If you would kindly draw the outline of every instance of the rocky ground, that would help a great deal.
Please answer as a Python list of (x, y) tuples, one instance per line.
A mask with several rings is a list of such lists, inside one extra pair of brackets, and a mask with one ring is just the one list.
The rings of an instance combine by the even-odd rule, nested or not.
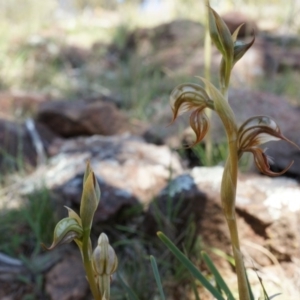
[[(6, 92), (0, 95), (1, 116), (0, 125), (0, 171), (10, 175), (2, 192), (0, 205), (3, 211), (17, 207), (34, 191), (46, 187), (59, 216), (65, 216), (64, 204), (78, 210), (86, 161), (90, 160), (101, 188), (101, 201), (94, 219), (94, 238), (104, 230), (109, 232), (114, 243), (130, 239), (137, 249), (131, 250), (130, 244), (116, 249), (121, 261), (120, 272), (125, 279), (127, 275), (124, 260), (136, 258), (134, 253), (151, 255), (151, 246), (134, 241), (142, 237), (154, 244), (156, 231), (161, 230), (178, 243), (184, 241), (190, 226), (194, 224), (194, 241), (201, 237), (201, 247), (208, 250), (231, 286), (235, 286), (234, 273), (228, 261), (212, 252), (212, 247), (230, 255), (230, 241), (220, 205), (219, 190), (223, 168), (222, 164), (213, 167), (197, 166), (191, 167), (188, 155), (183, 156), (179, 149), (187, 135), (186, 124), (183, 120), (167, 127), (173, 117), (167, 103), (158, 104), (159, 99), (153, 99), (151, 105), (156, 112), (150, 122), (129, 118), (122, 105), (122, 100), (101, 94), (89, 98), (68, 100), (54, 100), (38, 94), (19, 94)], [(272, 170), (276, 171), (283, 170), (291, 160), (295, 162), (284, 178), (270, 178), (259, 175), (251, 166), (249, 171), (239, 175), (236, 207), (243, 251), (251, 282), (257, 294), (259, 290), (258, 275), (272, 294), (282, 292), (280, 299), (299, 299), (300, 294), (300, 153), (298, 149), (285, 143), (266, 145), (273, 159)], [(285, 97), (241, 87), (267, 76), (277, 76), (283, 67), (299, 68), (298, 54), (293, 46), (284, 52), (276, 43), (276, 39), (267, 38), (262, 34), (258, 34), (257, 43), (242, 63), (238, 65), (233, 76), (234, 87), (230, 92), (230, 101), (239, 123), (253, 115), (269, 115), (277, 121), (286, 137), (300, 145), (300, 109)], [(71, 245), (49, 253), (41, 252), (28, 264), (21, 260), (0, 254), (0, 299), (21, 299), (27, 292), (33, 294), (36, 299), (72, 300), (89, 299), (88, 285), (84, 277), (78, 254)], [(134, 55), (149, 65), (161, 66), (161, 72), (194, 76), (203, 67), (202, 54), (203, 27), (198, 23), (180, 20), (150, 29), (139, 29), (128, 35), (121, 50), (113, 44), (108, 46), (106, 60), (101, 62), (101, 68), (114, 69), (120, 60), (129, 55)], [(76, 65), (80, 63), (93, 69), (92, 50), (89, 54), (77, 48), (64, 50), (64, 58)], [(215, 144), (223, 144), (224, 133), (218, 120), (212, 116), (212, 133)], [(14, 113), (16, 109), (31, 115), (23, 122), (18, 122)], [(182, 291), (178, 287), (172, 298), (172, 283), (166, 284), (170, 299), (177, 299)], [(26, 176), (11, 176), (11, 170), (26, 169)], [(115, 278), (113, 286), (117, 292), (121, 289), (119, 280)], [(126, 227), (128, 232), (116, 231), (116, 225)], [(154, 294), (143, 296), (148, 299), (154, 299)], [(218, 55), (214, 53), (214, 61), (218, 61)], [(218, 63), (213, 63), (214, 70)]]

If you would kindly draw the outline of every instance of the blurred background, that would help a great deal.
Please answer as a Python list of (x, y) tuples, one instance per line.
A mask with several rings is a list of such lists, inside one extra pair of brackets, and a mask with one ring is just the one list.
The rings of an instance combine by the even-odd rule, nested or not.
[[(178, 37), (172, 38), (170, 32), (163, 32), (155, 39), (156, 29), (146, 30), (176, 20), (189, 20), (201, 24), (205, 23), (205, 8), (204, 1), (157, 0), (141, 1), (101, 1), (73, 1), (69, 0), (61, 1), (48, 0), (42, 1), (26, 0), (21, 3), (11, 0), (1, 2), (1, 30), (0, 85), (1, 91), (25, 92), (36, 93), (51, 99), (81, 97), (96, 95), (100, 93), (113, 94), (121, 100), (124, 106), (136, 108), (133, 114), (139, 118), (148, 118), (153, 110), (148, 104), (158, 93), (163, 102), (167, 99), (170, 87), (181, 80), (176, 76), (194, 76), (203, 74), (203, 56), (200, 51), (196, 56), (195, 47), (199, 52), (203, 45), (203, 33), (194, 33), (190, 23), (175, 25), (173, 29)], [(290, 48), (298, 43), (297, 38), (300, 26), (297, 16), (299, 12), (299, 1), (288, 0), (256, 1), (230, 0), (226, 1), (211, 1), (211, 5), (223, 16), (230, 12), (227, 18), (236, 22), (249, 22), (248, 32), (249, 36), (253, 27), (257, 35), (256, 48), (238, 69), (233, 77), (233, 84), (247, 86), (255, 83), (257, 89), (267, 89), (279, 94), (286, 93), (295, 99), (299, 96), (295, 83), (299, 77), (292, 72), (298, 63), (298, 52)], [(177, 53), (166, 53), (166, 47), (172, 48)], [(278, 78), (277, 73), (279, 69), (286, 76)], [(190, 41), (180, 40), (190, 36)], [(180, 48), (187, 48), (184, 54)], [(147, 76), (147, 84), (142, 83)], [(174, 63), (170, 62), (174, 54)], [(188, 70), (192, 64), (194, 70)], [(171, 38), (172, 45), (167, 45)], [(177, 50), (173, 47), (178, 44)]]
[[(157, 230), (163, 230), (187, 252), (198, 267), (204, 267), (198, 252), (206, 247), (222, 250), (213, 257), (234, 288), (234, 276), (227, 254), (231, 252), (216, 187), (227, 152), (224, 132), (219, 122), (212, 116), (212, 149), (208, 158), (206, 144), (202, 143), (192, 150), (182, 146), (194, 139), (184, 118), (167, 127), (172, 119), (169, 96), (174, 87), (183, 82), (200, 83), (196, 76), (205, 76), (205, 37), (206, 7), (203, 0), (0, 0), (0, 299), (10, 300), (51, 299), (58, 300), (91, 299), (78, 257), (72, 246), (48, 253), (41, 250), (40, 243), (50, 244), (55, 223), (66, 214), (62, 205), (67, 205), (78, 211), (86, 159), (91, 161), (102, 190), (101, 207), (95, 216), (93, 242), (103, 230), (107, 233), (121, 261), (119, 274), (113, 285), (113, 299), (124, 299), (129, 286), (140, 299), (159, 299), (148, 258), (150, 253), (157, 257), (168, 299), (196, 299), (193, 291), (202, 290), (170, 255), (154, 235)], [(255, 34), (255, 43), (233, 70), (229, 100), (236, 114), (239, 124), (252, 115), (265, 114), (275, 118), (284, 134), (299, 145), (300, 117), (300, 0), (211, 0), (210, 4), (222, 17), (232, 32), (244, 22), (238, 38), (248, 43)], [(260, 291), (260, 287), (255, 271), (262, 271), (272, 291), (285, 289), (286, 299), (299, 299), (297, 293), (300, 289), (299, 221), (300, 177), (300, 158), (298, 150), (285, 144), (268, 147), (268, 152), (273, 158), (272, 171), (282, 171), (292, 159), (295, 163), (286, 174), (289, 178), (274, 181), (254, 173), (253, 161), (247, 156), (240, 163), (246, 185), (238, 192), (243, 203), (238, 208), (243, 237), (248, 243), (253, 261), (248, 266)], [(218, 70), (221, 56), (212, 45), (210, 71), (212, 81), (218, 86)], [(264, 215), (266, 198), (272, 209)], [(278, 203), (283, 200), (290, 211), (286, 211)], [(192, 189), (191, 178), (200, 190)], [(274, 209), (281, 218), (274, 219)], [(211, 299), (207, 294), (200, 299)]]

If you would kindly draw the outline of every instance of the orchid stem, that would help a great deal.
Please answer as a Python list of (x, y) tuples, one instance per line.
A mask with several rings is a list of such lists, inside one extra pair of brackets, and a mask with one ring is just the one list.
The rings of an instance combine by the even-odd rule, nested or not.
[(83, 245), (82, 250), (84, 267), (86, 272), (87, 277), (94, 300), (101, 300), (101, 297), (98, 290), (95, 280), (93, 266), (92, 268), (91, 252), (89, 248), (89, 242), (90, 230), (86, 230), (84, 231), (83, 240)]

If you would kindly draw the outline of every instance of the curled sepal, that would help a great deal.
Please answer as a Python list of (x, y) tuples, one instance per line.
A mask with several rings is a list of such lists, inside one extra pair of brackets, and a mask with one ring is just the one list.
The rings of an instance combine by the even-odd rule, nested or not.
[(211, 100), (210, 100), (208, 95), (203, 87), (197, 84), (190, 83), (186, 83), (178, 86), (171, 92), (170, 99), (170, 105), (172, 109), (173, 113), (173, 118), (172, 122), (180, 115), (184, 113), (193, 109), (205, 108), (205, 107), (213, 105)]
[(205, 136), (208, 130), (209, 126), (209, 120), (207, 116), (202, 108), (199, 108), (192, 112), (190, 118), (190, 125), (196, 135), (196, 139), (192, 145), (189, 147), (192, 147), (199, 143)]
[(75, 219), (69, 217), (63, 219), (58, 222), (55, 228), (53, 237), (53, 241), (52, 245), (48, 248), (44, 245), (42, 245), (45, 249), (50, 250), (54, 248), (58, 245), (68, 243), (74, 240), (74, 239), (79, 240), (82, 238), (83, 232), (82, 228)]
[(240, 127), (238, 131), (238, 145), (239, 151), (246, 151), (246, 149), (260, 145), (270, 141), (274, 141), (283, 140), (288, 142), (298, 147), (298, 146), (288, 139), (282, 135), (279, 127), (273, 119), (267, 116), (254, 116), (245, 121)]
[(275, 177), (273, 176), (278, 176), (282, 175), (292, 166), (294, 162), (292, 160), (290, 163), (285, 169), (280, 172), (274, 172), (270, 170), (270, 166), (269, 161), (271, 161), (271, 159), (266, 155), (265, 151), (260, 148), (256, 147), (252, 147), (254, 148), (250, 148), (248, 151), (253, 153), (255, 163), (259, 171), (264, 174), (270, 176)]
[(87, 176), (84, 183), (82, 196), (81, 200), (80, 211), (80, 217), (82, 222), (82, 226), (84, 230), (86, 230), (84, 229), (90, 230), (92, 223), (93, 217), (96, 210), (97, 209), (100, 198), (100, 191), (98, 183), (94, 173), (91, 170), (90, 172)]
[(229, 59), (231, 60), (233, 56), (233, 40), (230, 32), (227, 26), (221, 17), (210, 7), (209, 8), (209, 30), (211, 38), (214, 43), (218, 49), (227, 60)]
[(238, 147), (239, 157), (244, 152), (249, 152), (253, 153), (256, 165), (261, 172), (265, 174), (270, 176), (274, 176), (281, 175), (287, 171), (293, 163), (291, 161), (290, 165), (281, 172), (277, 173), (271, 171), (269, 163), (270, 159), (269, 158), (262, 149), (258, 148), (258, 146), (265, 143), (270, 141), (274, 141), (283, 140), (299, 148), (297, 145), (282, 135), (279, 127), (273, 119), (267, 116), (257, 116), (250, 118), (242, 124), (238, 131)]

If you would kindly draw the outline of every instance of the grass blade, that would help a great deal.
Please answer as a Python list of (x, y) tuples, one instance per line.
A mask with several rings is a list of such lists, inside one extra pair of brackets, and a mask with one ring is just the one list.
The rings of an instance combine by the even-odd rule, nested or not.
[(205, 252), (202, 252), (202, 257), (211, 273), (214, 275), (216, 282), (219, 286), (225, 293), (227, 297), (228, 300), (234, 300), (234, 298), (229, 288), (219, 272), (209, 257)]
[(269, 297), (270, 300), (273, 299), (278, 296), (282, 294), (283, 293), (277, 293)]
[(191, 283), (192, 285), (192, 289), (193, 291), (195, 296), (195, 300), (201, 300), (197, 289), (196, 283), (194, 279), (194, 277)]
[(138, 298), (131, 288), (127, 285), (119, 273), (117, 273), (117, 276), (120, 281), (122, 285), (126, 291), (127, 296), (128, 300), (138, 300)]
[(250, 298), (250, 300), (255, 300), (251, 286), (249, 280), (247, 272), (245, 272), (248, 287)]
[(225, 300), (221, 294), (218, 291), (201, 273), (185, 255), (161, 232), (156, 233), (158, 236), (162, 241), (169, 249), (175, 256), (190, 272), (195, 278), (199, 280), (204, 287), (218, 300)]
[(161, 279), (159, 274), (157, 264), (154, 256), (151, 255), (150, 258), (151, 264), (153, 271), (157, 286), (159, 290), (160, 295), (162, 300), (165, 300), (165, 296), (163, 290)]

